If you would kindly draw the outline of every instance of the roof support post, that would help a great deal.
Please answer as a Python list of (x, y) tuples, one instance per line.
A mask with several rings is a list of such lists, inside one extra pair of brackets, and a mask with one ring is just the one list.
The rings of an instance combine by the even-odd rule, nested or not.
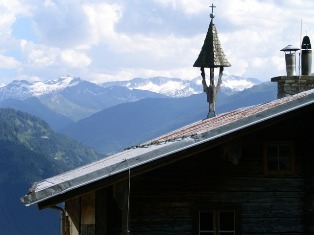
[(209, 104), (209, 111), (207, 117), (208, 118), (214, 117), (215, 115), (215, 104), (217, 97), (218, 92), (219, 92), (222, 81), (223, 69), (225, 68), (221, 67), (220, 67), (218, 79), (217, 83), (215, 86), (214, 75), (214, 68), (210, 68), (210, 83), (208, 86), (207, 84), (205, 76), (205, 72), (204, 67), (201, 67), (201, 73), (202, 79), (203, 89), (207, 96), (207, 101)]
[(128, 235), (129, 233), (129, 206), (128, 208), (129, 202), (129, 184), (127, 180), (125, 180), (115, 184), (114, 191), (114, 197), (122, 213), (122, 226), (121, 224), (122, 231), (122, 235)]
[(62, 208), (58, 206), (53, 206), (49, 208), (54, 209), (60, 211), (61, 216), (60, 233), (62, 235), (70, 235), (69, 227), (69, 223), (68, 216), (66, 214), (65, 210)]

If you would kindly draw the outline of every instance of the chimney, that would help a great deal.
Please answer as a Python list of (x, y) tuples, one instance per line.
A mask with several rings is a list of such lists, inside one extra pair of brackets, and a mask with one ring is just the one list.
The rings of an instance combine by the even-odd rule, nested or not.
[(314, 88), (314, 76), (311, 75), (312, 56), (311, 45), (309, 37), (305, 36), (302, 41), (301, 50), (299, 57), (300, 62), (299, 75), (295, 75), (296, 65), (296, 51), (300, 50), (300, 49), (290, 45), (280, 50), (285, 52), (285, 56), (287, 76), (280, 76), (271, 78), (271, 82), (277, 82), (277, 99), (284, 97), (296, 94), (300, 92), (306, 91)]
[(306, 75), (310, 76), (311, 75), (312, 57), (312, 53), (310, 39), (308, 36), (305, 36), (302, 41), (301, 50), (302, 60), (302, 75)]
[(293, 46), (289, 44), (289, 45), (282, 49), (280, 50), (284, 52), (285, 52), (285, 56), (286, 66), (287, 76), (294, 76), (295, 74), (296, 61), (296, 57), (295, 52), (301, 49), (294, 47)]

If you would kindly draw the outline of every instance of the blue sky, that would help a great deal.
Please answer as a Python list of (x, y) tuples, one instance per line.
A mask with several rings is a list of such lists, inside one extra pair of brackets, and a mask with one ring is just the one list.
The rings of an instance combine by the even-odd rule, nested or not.
[(223, 49), (232, 67), (225, 69), (225, 73), (240, 76), (256, 78), (263, 81), (269, 81), (271, 77), (285, 74), (284, 54), (279, 50), (290, 44), (299, 46), (301, 37), (307, 35), (314, 40), (314, 0), (217, 0), (213, 1), (201, 0), (39, 0), (0, 0), (0, 84), (5, 85), (14, 80), (41, 80), (56, 79), (61, 76), (69, 75), (95, 82), (101, 82), (117, 80), (127, 80), (137, 77), (147, 78), (157, 76), (176, 77), (184, 79), (192, 79), (199, 76), (199, 69), (192, 66), (201, 49), (210, 21), (210, 5), (214, 3), (215, 23)]

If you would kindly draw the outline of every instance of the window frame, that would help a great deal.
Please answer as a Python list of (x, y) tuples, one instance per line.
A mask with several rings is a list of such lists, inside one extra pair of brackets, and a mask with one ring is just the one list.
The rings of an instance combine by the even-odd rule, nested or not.
[[(222, 204), (218, 206), (217, 205), (213, 206), (200, 206), (196, 208), (195, 215), (195, 223), (194, 232), (193, 234), (197, 235), (201, 235), (200, 226), (200, 213), (203, 212), (213, 212), (216, 216), (221, 212), (233, 212), (234, 214), (234, 234), (237, 235), (241, 234), (240, 227), (241, 223), (240, 210), (239, 206), (235, 205), (230, 205)], [(220, 234), (216, 232), (218, 231), (214, 231), (214, 234)], [(217, 217), (213, 219), (215, 220), (213, 221), (217, 221)]]
[[(294, 143), (291, 141), (268, 141), (270, 142), (265, 142), (263, 145), (263, 157), (264, 175), (269, 176), (279, 176), (294, 175), (295, 173), (295, 156)], [(290, 166), (289, 164), (289, 169), (280, 169), (280, 154), (278, 154), (279, 148), (281, 146), (288, 146), (289, 148), (289, 160)], [(277, 147), (277, 153), (278, 165), (278, 169), (269, 169), (269, 159), (268, 150), (270, 146), (274, 146)]]

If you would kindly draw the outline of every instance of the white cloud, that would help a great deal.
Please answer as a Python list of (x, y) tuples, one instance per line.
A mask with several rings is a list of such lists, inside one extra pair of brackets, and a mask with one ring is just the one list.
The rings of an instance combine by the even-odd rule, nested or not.
[(82, 68), (87, 66), (91, 63), (91, 59), (89, 57), (82, 53), (74, 51), (75, 50), (66, 50), (62, 52), (61, 53), (61, 58), (64, 63), (71, 67), (77, 67)]
[[(72, 74), (88, 79), (122, 80), (137, 77), (162, 76), (179, 77), (186, 79), (192, 79), (199, 75), (199, 69), (192, 66), (198, 55), (203, 44), (210, 20), (209, 16), (211, 3), (203, 0), (157, 0), (149, 1), (127, 0), (73, 0), (69, 1), (59, 0), (45, 0), (41, 1), (33, 0), (0, 0), (0, 56), (4, 62), (0, 69), (9, 68), (16, 71), (11, 78), (42, 78)], [(223, 0), (214, 2), (216, 16), (214, 20), (224, 52), (232, 66), (225, 69), (225, 73), (247, 76), (269, 81), (272, 76), (278, 76), (285, 72), (284, 55), (280, 50), (288, 44), (299, 45), (300, 41), (300, 23), (302, 18), (303, 25), (302, 35), (314, 36), (314, 0)], [(17, 31), (25, 18), (27, 22), (28, 30), (32, 31), (29, 36), (15, 38)]]
[(49, 47), (42, 45), (33, 43), (25, 40), (21, 40), (20, 45), (22, 50), (27, 57), (27, 67), (42, 69), (46, 67), (52, 66), (63, 67), (76, 68), (83, 69), (89, 65), (92, 61), (86, 54), (82, 52), (69, 49), (64, 50), (57, 48), (53, 47)]
[(227, 17), (230, 22), (234, 24), (243, 28), (256, 30), (258, 28), (264, 30), (268, 28), (275, 28), (279, 29), (284, 23), (281, 18), (286, 15), (290, 15), (291, 11), (284, 8), (269, 1), (251, 0), (234, 0), (232, 1), (228, 0), (222, 0), (221, 4), (223, 8), (222, 12), (224, 17)]
[(20, 45), (22, 52), (26, 55), (27, 59), (27, 66), (36, 67), (40, 68), (52, 65), (54, 65), (57, 60), (58, 53), (58, 49), (44, 46), (45, 45), (40, 45), (29, 42), (25, 40), (21, 40)]
[(284, 60), (285, 60), (283, 56), (274, 56), (270, 58), (271, 63), (273, 64), (276, 69), (278, 76), (281, 75), (283, 75), (285, 72), (286, 67), (285, 64)]
[(57, 6), (55, 2), (52, 1), (54, 0), (44, 0), (43, 5), (45, 7), (49, 7), (57, 9)]
[(16, 0), (9, 0), (11, 1), (4, 0), (0, 0), (0, 16), (1, 14), (0, 21), (0, 31), (1, 37), (11, 34), (12, 28), (12, 26), (16, 19), (19, 15), (27, 15), (29, 10), (28, 7), (23, 5), (20, 1)]
[(19, 65), (20, 67), (20, 62), (15, 59), (14, 57), (10, 57), (2, 55), (0, 55), (0, 59), (1, 63), (0, 64), (0, 68), (9, 69), (18, 69)]
[(270, 62), (269, 59), (270, 58), (255, 57), (254, 59), (253, 57), (252, 65), (256, 68), (260, 68), (265, 64)]
[(207, 6), (206, 4), (204, 7), (204, 1), (198, 0), (155, 0), (155, 2), (160, 4), (165, 7), (171, 7), (175, 10), (182, 11), (186, 14), (190, 15), (191, 14), (196, 14), (202, 11), (207, 10), (209, 5)]
[(85, 43), (90, 39), (88, 20), (82, 7), (80, 0), (62, 1), (64, 0), (45, 0), (45, 1), (37, 3), (32, 12), (32, 19), (36, 34), (38, 35), (41, 43), (47, 46), (63, 48), (73, 48)]
[(90, 74), (91, 79), (93, 82), (100, 83), (107, 81), (120, 80), (130, 80), (137, 77), (146, 78), (148, 78), (158, 76), (168, 77), (175, 78), (188, 79), (186, 80), (200, 76), (200, 74), (199, 69), (191, 67), (187, 68), (188, 67), (180, 67), (182, 68), (170, 69), (161, 70), (149, 69), (125, 69), (116, 73), (111, 74), (107, 73), (96, 73)]
[(111, 39), (113, 41), (117, 39), (118, 35), (115, 31), (115, 25), (118, 21), (121, 16), (122, 12), (122, 7), (117, 4), (109, 5), (111, 4), (101, 3), (94, 4), (88, 3), (90, 4), (83, 4), (82, 8), (84, 12), (87, 16), (88, 24), (89, 22), (89, 27), (90, 39), (93, 44), (106, 43), (110, 44)]

